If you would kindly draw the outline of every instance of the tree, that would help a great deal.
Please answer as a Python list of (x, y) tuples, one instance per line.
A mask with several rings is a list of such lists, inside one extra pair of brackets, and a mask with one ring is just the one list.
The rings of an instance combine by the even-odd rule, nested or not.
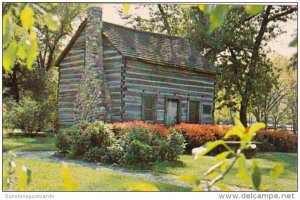
[[(254, 12), (249, 7), (220, 5), (200, 5), (189, 7), (188, 11), (174, 11), (173, 14), (165, 14), (169, 12), (166, 6), (159, 6), (158, 11), (152, 11), (151, 18), (147, 20), (140, 17), (126, 16), (130, 23), (145, 30), (153, 31), (154, 27), (158, 31), (175, 30), (174, 33), (186, 33), (180, 35), (187, 36), (202, 54), (209, 58), (212, 62), (221, 69), (221, 74), (218, 78), (217, 87), (218, 91), (224, 89), (226, 97), (222, 99), (229, 99), (229, 103), (232, 96), (240, 99), (239, 104), (240, 119), (243, 125), (247, 126), (247, 112), (252, 98), (256, 98), (254, 94), (260, 94), (259, 85), (264, 86), (266, 78), (264, 74), (268, 68), (266, 56), (267, 52), (264, 47), (267, 43), (281, 33), (282, 31), (276, 22), (283, 21), (294, 18), (292, 14), (297, 11), (297, 6), (274, 6), (270, 5), (262, 7), (261, 6)], [(179, 18), (179, 23), (172, 26), (170, 21), (176, 21), (172, 18)], [(173, 5), (173, 10), (176, 10), (176, 5)], [(168, 18), (169, 26), (165, 23)], [(165, 8), (164, 13), (160, 8)], [(182, 13), (177, 16), (176, 13)], [(267, 73), (271, 72), (272, 70), (267, 71)]]
[[(53, 62), (61, 49), (64, 39), (72, 35), (74, 31), (72, 25), (77, 20), (81, 19), (84, 15), (86, 4), (62, 3), (63, 4), (52, 3), (22, 4), (8, 3), (5, 6), (4, 17), (9, 18), (6, 23), (7, 29), (11, 32), (7, 38), (12, 43), (18, 42), (16, 54), (9, 55), (5, 57), (12, 63), (12, 67), (4, 67), (3, 75), (3, 80), (4, 86), (8, 88), (4, 94), (5, 97), (11, 97), (18, 102), (24, 90), (35, 90), (45, 95), (44, 90), (38, 90), (46, 84), (47, 76), (45, 79), (45, 74), (53, 74), (55, 70), (51, 72), (47, 72), (52, 68), (54, 64)], [(36, 37), (34, 41), (38, 46), (33, 48), (37, 52), (34, 57), (30, 57), (31, 64), (29, 68), (28, 59), (23, 51), (30, 53), (32, 51), (30, 47), (27, 47), (27, 34), (26, 29), (19, 25), (20, 17), (21, 14), (16, 14), (17, 10), (24, 10), (26, 6), (30, 11), (32, 21), (30, 31), (34, 32)], [(8, 51), (10, 48), (10, 44), (4, 45), (4, 51)], [(58, 19), (60, 23), (55, 23)], [(54, 15), (48, 13), (56, 13)], [(27, 81), (26, 78), (30, 78)], [(38, 58), (36, 63), (36, 58)], [(35, 81), (30, 83), (30, 81)]]

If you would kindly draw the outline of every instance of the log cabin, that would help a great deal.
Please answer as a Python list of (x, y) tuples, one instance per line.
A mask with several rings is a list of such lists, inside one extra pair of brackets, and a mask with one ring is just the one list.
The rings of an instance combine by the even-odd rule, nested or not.
[(116, 122), (141, 120), (151, 123), (170, 125), (182, 122), (189, 123), (213, 123), (215, 82), (216, 74), (216, 69), (209, 63), (207, 59), (199, 54), (188, 41), (183, 38), (137, 30), (102, 21), (102, 9), (98, 7), (90, 7), (87, 12), (87, 18), (83, 21), (70, 41), (57, 60), (55, 65), (59, 68), (58, 95), (58, 127), (68, 127), (77, 123), (81, 120), (94, 121), (99, 120), (107, 122)]

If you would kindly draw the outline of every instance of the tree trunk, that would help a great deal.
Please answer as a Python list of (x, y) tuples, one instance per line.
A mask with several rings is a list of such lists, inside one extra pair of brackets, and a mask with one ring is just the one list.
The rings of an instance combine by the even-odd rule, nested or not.
[(246, 127), (247, 127), (247, 114), (248, 100), (247, 100), (243, 98), (241, 103), (240, 114), (240, 120), (242, 124)]
[(20, 98), (20, 94), (18, 93), (20, 93), (18, 85), (17, 74), (17, 73), (19, 69), (19, 65), (18, 64), (14, 66), (12, 75), (11, 76), (11, 85), (12, 93), (13, 97), (16, 102), (19, 102)]

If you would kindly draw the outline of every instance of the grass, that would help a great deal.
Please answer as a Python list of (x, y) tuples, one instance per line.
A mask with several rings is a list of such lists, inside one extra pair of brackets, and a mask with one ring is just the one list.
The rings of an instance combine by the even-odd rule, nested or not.
[[(265, 190), (270, 191), (297, 191), (297, 154), (293, 153), (286, 153), (268, 152), (266, 153), (259, 153), (255, 159), (257, 163), (261, 170), (262, 178), (262, 183)], [(202, 178), (201, 176), (208, 168), (212, 166), (214, 157), (209, 156), (205, 156), (194, 160), (192, 156), (188, 155), (184, 155), (180, 157), (180, 161), (176, 163), (163, 162), (157, 163), (150, 169), (148, 169), (160, 174), (170, 174), (179, 176), (184, 175), (198, 176)], [(235, 166), (222, 182), (226, 184), (236, 186), (242, 188), (250, 188), (245, 182), (235, 175), (238, 171), (237, 167)], [(274, 180), (269, 177), (269, 172), (272, 167), (278, 162), (282, 163), (285, 167), (285, 171), (278, 179)], [(252, 162), (251, 160), (246, 160), (249, 167)], [(229, 163), (232, 159), (228, 159)]]
[(5, 151), (13, 150), (14, 151), (54, 151), (58, 149), (55, 146), (54, 138), (53, 136), (35, 137), (13, 136), (9, 137), (5, 136), (3, 138), (3, 143), (2, 150)]
[[(262, 176), (262, 183), (265, 189), (269, 191), (297, 191), (297, 154), (293, 153), (284, 153), (269, 152), (265, 153), (259, 153), (255, 159), (260, 167)], [(97, 171), (93, 169), (75, 166), (71, 166), (71, 170), (75, 180), (81, 183), (80, 190), (85, 191), (103, 190), (106, 191), (115, 191), (126, 190), (127, 186), (133, 183), (140, 182), (150, 182), (145, 180), (131, 177), (123, 176), (106, 171)], [(138, 172), (149, 171), (158, 174), (167, 174), (179, 176), (184, 175), (192, 175), (201, 176), (213, 163), (214, 157), (207, 156), (194, 160), (192, 156), (183, 154), (177, 162), (159, 162), (146, 168), (133, 167), (129, 169), (133, 172), (138, 171)], [(60, 173), (60, 165), (43, 161), (35, 160), (29, 160), (17, 158), (17, 162), (22, 163), (34, 171), (34, 180), (28, 190), (53, 191), (61, 190)], [(36, 151), (57, 150), (54, 144), (54, 137), (47, 136), (45, 137), (3, 137), (3, 151), (11, 150), (18, 151)], [(242, 188), (250, 188), (245, 182), (236, 176), (238, 170), (235, 166), (222, 182), (229, 185), (233, 185)], [(268, 175), (270, 170), (278, 161), (286, 167), (284, 173), (276, 180), (272, 180)], [(181, 191), (187, 189), (165, 184), (155, 183), (161, 189), (165, 191)], [(251, 159), (246, 162), (251, 165)], [(6, 166), (4, 164), (4, 171)]]
[[(107, 170), (98, 170), (86, 167), (79, 166), (74, 164), (68, 164), (72, 176), (72, 180), (78, 185), (79, 191), (126, 191), (129, 186), (138, 183), (149, 183), (154, 185), (162, 191), (190, 191), (190, 188), (181, 187), (173, 185), (150, 181), (140, 178), (123, 175), (118, 174)], [(32, 170), (32, 182), (26, 187), (25, 191), (62, 191), (63, 187), (61, 169), (61, 163), (48, 162), (39, 160), (19, 158), (15, 159), (18, 168), (23, 165)], [(7, 164), (8, 160), (7, 157), (4, 157), (3, 168), (3, 173), (7, 172)], [(4, 177), (3, 180), (6, 181)]]

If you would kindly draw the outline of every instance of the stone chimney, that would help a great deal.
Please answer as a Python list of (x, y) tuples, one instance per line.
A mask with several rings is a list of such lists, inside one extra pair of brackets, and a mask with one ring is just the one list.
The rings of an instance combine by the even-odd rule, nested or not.
[(85, 29), (86, 38), (85, 53), (85, 60), (84, 71), (82, 77), (81, 82), (79, 86), (78, 121), (84, 120), (85, 121), (103, 121), (110, 122), (111, 120), (110, 107), (111, 109), (111, 101), (103, 65), (103, 56), (102, 21), (102, 8), (94, 6), (89, 8), (88, 7), (87, 19), (87, 23)]

